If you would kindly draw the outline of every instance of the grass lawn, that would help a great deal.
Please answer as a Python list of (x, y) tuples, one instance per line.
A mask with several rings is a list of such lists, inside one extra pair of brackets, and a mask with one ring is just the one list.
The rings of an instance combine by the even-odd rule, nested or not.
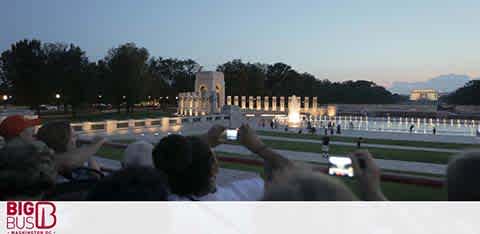
[[(364, 143), (371, 144), (393, 145), (402, 146), (408, 146), (419, 147), (434, 148), (457, 149), (461, 149), (475, 147), (480, 147), (477, 145), (469, 144), (447, 143), (416, 141), (393, 140), (383, 139), (364, 138)], [(321, 140), (323, 136), (321, 135), (299, 134), (295, 133), (277, 132), (266, 131), (258, 130), (257, 132), (259, 135), (268, 136), (295, 138), (302, 139)], [(357, 137), (338, 136), (330, 136), (331, 141), (336, 141), (349, 142), (356, 143)]]
[[(437, 152), (420, 151), (406, 150), (386, 149), (378, 148), (369, 148), (370, 153), (376, 158), (381, 159), (397, 160), (419, 162), (436, 163), (443, 164), (447, 164), (450, 158), (456, 154), (451, 153)], [(295, 142), (272, 140), (264, 140), (264, 143), (275, 149), (308, 152), (321, 153), (321, 144), (312, 143), (304, 142)], [(357, 148), (353, 146), (348, 146), (330, 145), (330, 153), (333, 154), (345, 155), (352, 152), (356, 150)]]
[(97, 151), (96, 155), (99, 156), (110, 159), (115, 160), (122, 160), (124, 149), (122, 149), (106, 146), (102, 146), (99, 151)]

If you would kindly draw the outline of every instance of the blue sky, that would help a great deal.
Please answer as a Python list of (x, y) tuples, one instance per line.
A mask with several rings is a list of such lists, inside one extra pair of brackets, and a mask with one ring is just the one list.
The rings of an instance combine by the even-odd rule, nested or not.
[(420, 81), (442, 74), (456, 73), (480, 77), (480, 1), (441, 1), (437, 0), (397, 1), (343, 0), (331, 1), (313, 1), (249, 0), (235, 1), (225, 0), (181, 1), (144, 0), (130, 1), (113, 0), (51, 1), (0, 0), (0, 51), (5, 50), (15, 41), (25, 38), (34, 38), (50, 42), (71, 42), (83, 48), (92, 60), (102, 58), (108, 49), (130, 41), (147, 48), (152, 56), (192, 58), (210, 70), (220, 64), (237, 57), (245, 61), (272, 63), (285, 62), (299, 71), (311, 73), (322, 79), (327, 78), (333, 80), (366, 79), (385, 84), (395, 81)]

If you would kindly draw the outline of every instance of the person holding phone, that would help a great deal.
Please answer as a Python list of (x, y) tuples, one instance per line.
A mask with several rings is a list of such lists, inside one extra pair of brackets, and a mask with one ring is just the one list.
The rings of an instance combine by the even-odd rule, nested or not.
[(361, 199), (368, 201), (387, 201), (387, 199), (383, 193), (380, 186), (381, 182), (381, 174), (380, 169), (375, 163), (373, 158), (370, 153), (366, 150), (358, 150), (349, 155), (352, 162), (353, 169), (358, 182), (359, 190), (361, 194)]

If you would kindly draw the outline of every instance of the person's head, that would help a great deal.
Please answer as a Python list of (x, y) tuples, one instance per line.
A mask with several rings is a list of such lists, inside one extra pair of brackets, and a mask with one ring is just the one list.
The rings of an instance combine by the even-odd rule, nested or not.
[(153, 161), (152, 157), (153, 145), (147, 142), (143, 141), (138, 141), (136, 142), (128, 145), (125, 151), (124, 152), (124, 157), (122, 162), (122, 166), (126, 168), (129, 167), (148, 167), (153, 168)]
[(39, 153), (35, 146), (26, 144), (19, 147), (13, 147), (8, 145), (0, 150), (0, 200), (36, 200), (41, 199), (44, 193), (54, 188), (57, 174), (54, 162), (50, 155), (48, 154)]
[(13, 115), (5, 118), (0, 124), (0, 134), (7, 142), (12, 139), (16, 137), (20, 137), (28, 141), (32, 141), (34, 138), (34, 126), (41, 125), (40, 119), (28, 119), (20, 115)]
[(47, 123), (40, 128), (37, 133), (37, 138), (45, 143), (47, 146), (55, 151), (55, 153), (62, 153), (70, 151), (76, 147), (76, 138), (73, 130), (71, 127), (69, 122), (63, 121), (56, 121)]
[(87, 195), (87, 200), (92, 201), (168, 201), (168, 188), (164, 176), (158, 171), (152, 168), (140, 167), (131, 167), (116, 172), (98, 182)]
[(480, 201), (480, 187), (476, 185), (478, 185), (478, 174), (480, 170), (480, 151), (469, 151), (464, 153), (460, 156), (449, 163), (447, 169), (447, 182), (448, 200), (455, 201)]
[(171, 192), (178, 195), (194, 195), (201, 196), (215, 191), (215, 180), (218, 169), (216, 158), (214, 153), (207, 144), (197, 137), (186, 137), (179, 135), (170, 135), (160, 140), (153, 150), (153, 161), (156, 168), (166, 174)]
[(271, 184), (267, 187), (262, 200), (269, 201), (353, 201), (358, 199), (355, 196), (346, 186), (336, 179), (319, 172), (315, 172), (305, 168), (297, 168), (285, 171), (281, 174), (275, 177)]

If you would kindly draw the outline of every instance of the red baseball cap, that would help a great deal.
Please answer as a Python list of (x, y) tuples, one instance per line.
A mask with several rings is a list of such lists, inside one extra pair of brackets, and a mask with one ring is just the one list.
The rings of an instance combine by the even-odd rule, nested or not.
[(5, 138), (12, 138), (20, 135), (21, 132), (30, 127), (31, 127), (42, 124), (39, 118), (33, 119), (27, 119), (25, 118), (21, 115), (11, 115), (13, 116), (9, 116), (3, 120), (0, 124), (0, 136), (4, 137)]

